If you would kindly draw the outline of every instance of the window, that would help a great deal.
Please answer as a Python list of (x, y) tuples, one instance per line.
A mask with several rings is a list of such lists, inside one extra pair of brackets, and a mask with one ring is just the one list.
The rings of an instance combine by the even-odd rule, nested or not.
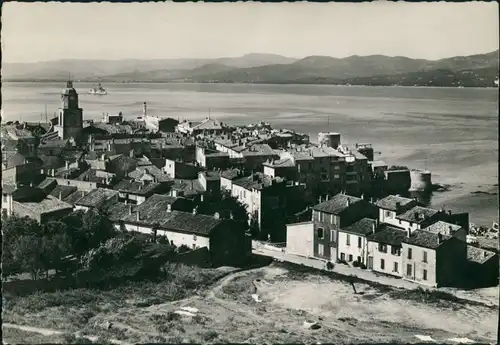
[(346, 245), (349, 246), (350, 246), (350, 235), (348, 234), (346, 234)]
[(412, 258), (412, 248), (408, 248), (408, 254), (407, 258), (411, 260)]
[(400, 256), (400, 253), (401, 249), (399, 247), (391, 246), (391, 254), (393, 255)]
[(331, 230), (330, 237), (330, 241), (332, 242), (336, 242), (336, 235), (335, 230)]
[(398, 272), (398, 264), (399, 263), (395, 262), (393, 264), (393, 272)]
[(318, 228), (317, 231), (317, 235), (319, 239), (323, 239), (324, 237), (324, 229), (322, 228)]
[(341, 260), (344, 261), (345, 261), (345, 253), (341, 253)]
[(318, 244), (318, 255), (320, 256), (324, 256), (324, 248), (323, 244)]
[(334, 222), (334, 215), (332, 215), (334, 214), (330, 215), (330, 223), (333, 224)]
[(427, 252), (425, 251), (423, 251), (423, 260), (421, 260), (425, 263), (427, 263)]
[(348, 261), (351, 262), (353, 261), (353, 256), (354, 255), (350, 254), (348, 256)]
[(193, 235), (193, 240), (196, 241), (197, 240), (197, 236), (195, 235)]
[(387, 253), (387, 245), (383, 244), (379, 244), (378, 248), (379, 252), (386, 253)]
[(360, 237), (358, 237), (358, 248), (361, 248), (362, 246), (362, 238)]
[(380, 263), (380, 267), (383, 271), (385, 268), (385, 260), (383, 259), (381, 259)]
[(427, 280), (427, 270), (424, 269), (423, 272), (423, 280)]
[(389, 211), (385, 211), (385, 217), (386, 217), (390, 218), (391, 214), (391, 212)]
[(7, 202), (7, 195), (5, 194), (2, 195), (2, 200), (3, 202)]
[(412, 274), (412, 266), (411, 264), (407, 264), (407, 270), (406, 274), (407, 276), (411, 276)]

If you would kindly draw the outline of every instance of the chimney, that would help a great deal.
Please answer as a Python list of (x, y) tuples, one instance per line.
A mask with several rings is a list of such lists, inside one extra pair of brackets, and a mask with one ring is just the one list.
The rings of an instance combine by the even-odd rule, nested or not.
[(377, 226), (376, 222), (373, 222), (372, 225), (372, 233), (375, 233), (376, 231), (376, 224)]
[(171, 206), (171, 205), (169, 202), (167, 205), (167, 212), (170, 213), (172, 211)]
[(69, 170), (69, 162), (67, 161), (65, 161), (65, 169), (68, 170)]
[(133, 214), (132, 213), (132, 205), (129, 205), (129, 215)]
[(319, 196), (318, 201), (318, 203), (321, 203), (322, 202), (322, 198), (323, 197)]
[(399, 211), (401, 207), (401, 203), (400, 202), (396, 202), (396, 211)]
[(438, 233), (438, 244), (441, 244), (443, 240), (442, 235), (441, 233)]
[(411, 228), (408, 228), (407, 231), (407, 237), (409, 238), (411, 236), (412, 232), (411, 233)]
[(350, 200), (347, 196), (346, 203), (347, 207), (351, 206), (350, 205)]
[(146, 117), (147, 115), (147, 104), (145, 101), (143, 104), (143, 117)]
[(452, 226), (450, 226), (448, 227), (449, 231), (450, 236), (451, 235), (453, 231), (453, 230)]
[(136, 213), (136, 220), (139, 221), (140, 219), (140, 215), (138, 210)]
[(483, 251), (483, 256), (485, 259), (488, 255), (488, 252), (487, 251)]
[(215, 212), (214, 215), (214, 219), (218, 219), (216, 220), (220, 219), (220, 214), (217, 212)]
[(448, 215), (451, 216), (452, 215), (452, 211), (450, 210), (448, 210)]
[(417, 211), (416, 213), (415, 211), (414, 216), (416, 220), (420, 219), (420, 215)]
[(194, 207), (192, 213), (194, 215), (196, 215), (198, 211), (197, 212), (197, 207)]

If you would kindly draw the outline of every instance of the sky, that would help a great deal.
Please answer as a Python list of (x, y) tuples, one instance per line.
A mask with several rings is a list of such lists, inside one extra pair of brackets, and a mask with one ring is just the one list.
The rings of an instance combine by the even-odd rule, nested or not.
[(438, 3), (410, 3), (381, 1), (370, 3), (273, 3), (136, 3), (124, 4), (102, 3), (27, 3), (5, 2), (2, 9), (2, 58), (4, 62), (29, 62), (64, 59), (105, 59), (210, 58), (239, 56), (249, 53), (271, 53), (298, 58), (313, 55), (340, 57), (378, 54), (416, 58), (436, 59), (460, 55), (469, 55), (494, 51), (499, 48), (498, 2)]

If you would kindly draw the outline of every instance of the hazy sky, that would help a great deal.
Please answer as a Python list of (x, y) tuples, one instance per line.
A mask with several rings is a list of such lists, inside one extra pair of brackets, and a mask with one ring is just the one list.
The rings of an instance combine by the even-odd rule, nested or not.
[(132, 4), (92, 3), (87, 4), (55, 3), (22, 3), (8, 2), (3, 4), (2, 27), (2, 53), (4, 62), (24, 62), (70, 58), (113, 59), (136, 58), (204, 58), (238, 56), (248, 53), (274, 53), (298, 58), (310, 55), (326, 55), (338, 57), (378, 54), (434, 59), (445, 57), (489, 52), (499, 48), (498, 3), (399, 3), (385, 2), (352, 4), (332, 3), (280, 3), (274, 4), (252, 3), (221, 3), (217, 4), (189, 3), (154, 3)]

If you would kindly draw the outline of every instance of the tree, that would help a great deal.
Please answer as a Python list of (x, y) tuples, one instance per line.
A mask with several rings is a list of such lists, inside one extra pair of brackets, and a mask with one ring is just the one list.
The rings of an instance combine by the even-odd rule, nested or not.
[(106, 215), (96, 210), (92, 209), (86, 212), (80, 211), (73, 212), (61, 220), (67, 225), (67, 232), (71, 240), (74, 254), (80, 256), (86, 253), (89, 249), (97, 247), (108, 239), (116, 236), (117, 232), (112, 223)]
[(14, 216), (2, 217), (2, 275), (5, 277), (22, 273), (28, 271), (37, 276), (38, 269), (33, 266), (39, 258), (39, 254), (37, 250), (39, 249), (39, 236), (41, 232), (39, 223), (29, 218), (23, 218)]
[(18, 238), (17, 243), (13, 248), (12, 254), (15, 263), (18, 265), (20, 272), (29, 272), (33, 280), (35, 280), (39, 278), (44, 270), (44, 266), (42, 258), (43, 250), (42, 241), (40, 235), (30, 234), (28, 235), (23, 235)]
[(41, 261), (46, 271), (52, 269), (59, 270), (61, 267), (62, 259), (73, 253), (72, 240), (68, 232), (68, 227), (64, 222), (54, 221), (43, 225), (41, 242), (42, 250)]

